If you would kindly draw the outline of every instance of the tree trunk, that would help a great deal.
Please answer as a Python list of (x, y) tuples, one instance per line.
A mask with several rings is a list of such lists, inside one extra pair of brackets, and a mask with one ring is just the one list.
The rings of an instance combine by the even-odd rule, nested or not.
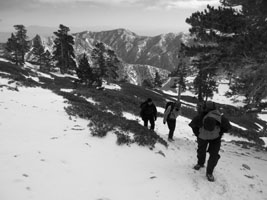
[(198, 89), (198, 98), (199, 102), (202, 102), (203, 100), (203, 74), (201, 70), (199, 72), (199, 77), (200, 79)]
[(60, 70), (63, 75), (64, 73), (65, 70), (64, 69), (65, 62), (64, 64), (64, 56), (63, 52), (64, 48), (63, 47), (63, 43), (62, 38), (60, 42), (61, 42), (61, 65), (63, 66), (60, 66)]
[(182, 85), (180, 84), (179, 83), (178, 92), (178, 99), (177, 99), (180, 103), (181, 95)]

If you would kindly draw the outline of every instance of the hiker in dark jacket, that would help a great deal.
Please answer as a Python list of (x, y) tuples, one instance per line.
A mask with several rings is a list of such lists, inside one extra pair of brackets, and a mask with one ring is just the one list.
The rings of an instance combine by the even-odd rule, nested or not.
[(144, 122), (144, 126), (147, 127), (148, 127), (148, 121), (149, 121), (151, 126), (150, 129), (153, 130), (154, 130), (155, 126), (155, 122), (157, 118), (157, 111), (156, 107), (153, 102), (151, 98), (148, 98), (146, 101), (141, 104), (141, 110), (140, 115), (142, 119)]
[(208, 180), (213, 182), (214, 180), (213, 172), (220, 158), (219, 152), (221, 145), (221, 138), (224, 133), (230, 130), (231, 126), (229, 120), (222, 115), (217, 109), (215, 103), (208, 100), (203, 106), (202, 111), (195, 117), (192, 120), (189, 124), (197, 138), (197, 142), (198, 146), (197, 151), (197, 157), (198, 161), (194, 168), (196, 171), (203, 167), (206, 159), (206, 151), (210, 154), (207, 165), (206, 174)]

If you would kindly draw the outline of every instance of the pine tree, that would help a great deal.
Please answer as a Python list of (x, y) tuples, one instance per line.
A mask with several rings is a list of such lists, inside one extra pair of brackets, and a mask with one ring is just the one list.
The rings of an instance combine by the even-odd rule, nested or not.
[(25, 55), (29, 50), (30, 49), (29, 42), (27, 40), (28, 36), (26, 35), (27, 31), (25, 27), (23, 26), (25, 25), (15, 25), (14, 27), (16, 31), (17, 31), (15, 36), (16, 36), (18, 44), (18, 53), (19, 63), (21, 64), (25, 63), (25, 58), (24, 60)]
[(36, 59), (39, 64), (43, 64), (44, 62), (44, 52), (45, 54), (44, 48), (42, 44), (42, 42), (41, 37), (37, 34), (33, 39), (33, 47), (32, 52), (35, 57), (36, 55)]
[(104, 57), (108, 56), (106, 54), (106, 50), (105, 46), (102, 42), (98, 42), (94, 47), (93, 52), (92, 50), (91, 56), (93, 60), (95, 67), (99, 69), (100, 74), (98, 75), (103, 78), (107, 76), (106, 74), (108, 70), (107, 67), (106, 58)]
[(208, 5), (204, 12), (197, 12), (192, 14), (191, 17), (186, 19), (186, 22), (191, 25), (190, 32), (195, 38), (195, 45), (190, 47), (186, 47), (186, 55), (194, 58), (193, 64), (198, 68), (198, 74), (194, 83), (196, 91), (198, 94), (198, 100), (202, 101), (213, 95), (213, 91), (216, 91), (216, 83), (215, 78), (217, 74), (218, 68), (226, 66), (233, 57), (229, 57), (227, 54), (231, 55), (235, 54), (234, 45), (231, 45), (235, 39), (236, 35), (240, 34), (242, 27), (243, 29), (244, 22), (240, 18), (241, 15), (231, 8), (220, 7), (216, 9)]
[(13, 33), (12, 33), (10, 38), (8, 38), (8, 40), (6, 44), (6, 47), (5, 48), (8, 54), (8, 57), (10, 57), (10, 59), (16, 63), (17, 66), (19, 62), (18, 56), (19, 58), (18, 51), (18, 43), (17, 39)]
[(261, 103), (261, 100), (267, 97), (267, 89), (266, 91), (267, 83), (266, 84), (267, 80), (266, 81), (267, 74), (266, 65), (261, 65), (263, 66), (260, 66), (255, 69), (246, 69), (248, 70), (242, 72), (239, 76), (234, 79), (233, 83), (230, 88), (231, 89), (228, 93), (228, 95), (232, 96), (233, 95), (242, 95), (246, 97), (245, 103), (247, 104), (247, 107), (259, 107)]
[(154, 86), (157, 87), (162, 87), (162, 83), (163, 83), (160, 76), (158, 72), (156, 72), (155, 75), (154, 82)]
[(13, 59), (17, 65), (20, 64), (24, 64), (25, 62), (25, 58), (24, 60), (25, 54), (30, 50), (29, 43), (27, 40), (27, 34), (26, 36), (27, 31), (23, 25), (14, 25), (16, 32), (15, 34), (12, 33), (10, 38), (8, 40), (6, 45), (6, 49), (7, 51), (10, 55), (11, 59)]
[(94, 48), (91, 54), (92, 59), (94, 64), (94, 67), (93, 68), (95, 72), (93, 73), (99, 74), (99, 82), (102, 82), (102, 79), (104, 79), (109, 83), (118, 79), (119, 77), (118, 72), (119, 68), (122, 64), (118, 57), (114, 51), (105, 47), (104, 43), (100, 42), (96, 43)]
[(119, 68), (119, 65), (121, 65), (121, 63), (117, 56), (113, 50), (108, 50), (107, 53), (107, 62), (106, 60), (107, 66), (107, 70), (106, 77), (108, 78), (108, 82), (110, 82), (116, 80), (119, 76), (117, 72)]
[(142, 86), (143, 87), (153, 88), (153, 84), (151, 80), (149, 79), (145, 79), (144, 81), (143, 79)]
[(205, 69), (205, 66), (201, 65), (201, 63), (200, 62), (197, 66), (199, 70), (198, 74), (195, 80), (194, 81), (194, 86), (196, 93), (197, 95), (198, 93), (198, 98), (199, 102), (206, 101), (209, 99), (207, 98), (211, 98), (213, 97), (213, 93), (218, 91), (217, 87), (218, 85), (215, 78), (215, 72), (208, 68)]
[(173, 77), (178, 77), (178, 81), (176, 85), (178, 84), (178, 101), (180, 101), (181, 93), (181, 92), (186, 90), (186, 79), (188, 68), (187, 70), (189, 63), (189, 58), (186, 56), (185, 51), (186, 48), (184, 44), (182, 42), (180, 48), (178, 55), (178, 58), (179, 62), (177, 68), (169, 75)]
[(43, 63), (40, 67), (41, 70), (47, 72), (51, 71), (52, 63), (51, 65), (52, 60), (52, 56), (50, 52), (47, 50), (42, 54), (42, 63)]
[(88, 59), (86, 55), (87, 54), (83, 54), (83, 55), (79, 62), (78, 68), (76, 70), (77, 75), (81, 81), (81, 82), (86, 84), (87, 85), (91, 85), (95, 80), (93, 72), (89, 64)]
[(56, 66), (59, 67), (62, 74), (69, 72), (76, 69), (76, 64), (74, 59), (75, 59), (73, 44), (74, 46), (74, 40), (72, 36), (67, 33), (71, 30), (69, 28), (61, 24), (60, 23), (59, 30), (56, 32), (53, 33), (57, 36), (56, 37), (54, 41), (55, 45), (54, 46), (53, 56), (56, 62)]
[(267, 69), (266, 63), (267, 57), (267, 49), (266, 45), (267, 41), (267, 26), (266, 22), (267, 16), (267, 1), (262, 0), (256, 1), (226, 0), (222, 2), (224, 5), (231, 6), (237, 5), (242, 6), (242, 19), (245, 23), (245, 28), (237, 38), (235, 45), (235, 51), (239, 59), (235, 59), (230, 65), (240, 66), (238, 68), (241, 73), (235, 74), (233, 84), (231, 88), (235, 94), (237, 93), (246, 96), (246, 104), (252, 104), (247, 107), (259, 107), (261, 103), (261, 100), (267, 97), (267, 79), (266, 81)]
[(104, 44), (100, 42), (98, 42), (94, 47), (94, 48), (92, 51), (91, 55), (94, 65), (93, 70), (93, 74), (94, 72), (96, 79), (97, 77), (96, 84), (96, 85), (100, 87), (102, 86), (103, 78), (106, 73), (107, 69), (107, 67), (105, 59), (105, 52), (106, 50)]
[(193, 60), (193, 65), (197, 68), (198, 72), (198, 73), (194, 81), (194, 87), (195, 91), (198, 96), (199, 103), (200, 102), (209, 100), (207, 99), (213, 97), (213, 93), (218, 91), (217, 86), (218, 85), (216, 79), (218, 68), (216, 67), (217, 65), (217, 61), (211, 54), (199, 53), (197, 59)]
[[(246, 102), (254, 102), (255, 105), (259, 105), (262, 98), (264, 98), (259, 92), (260, 90), (262, 95), (267, 93), (267, 81), (259, 78), (261, 74), (266, 74), (267, 69), (266, 65), (267, 51), (267, 26), (266, 22), (267, 16), (267, 5), (266, 1), (262, 0), (253, 1), (249, 0), (221, 0), (222, 5), (216, 9), (210, 6), (203, 12), (195, 12), (191, 17), (186, 20), (193, 27), (189, 30), (196, 38), (199, 45), (199, 50), (213, 56), (213, 60), (211, 59), (209, 64), (213, 62), (218, 67), (224, 68), (233, 78), (234, 85), (232, 88), (236, 94), (243, 94), (248, 98)], [(253, 84), (243, 84), (249, 80), (253, 80), (254, 80)], [(232, 7), (238, 6), (242, 10), (237, 10)], [(194, 57), (200, 52), (195, 51)], [(203, 47), (209, 46), (209, 51)], [(252, 79), (248, 78), (249, 76), (253, 76)]]

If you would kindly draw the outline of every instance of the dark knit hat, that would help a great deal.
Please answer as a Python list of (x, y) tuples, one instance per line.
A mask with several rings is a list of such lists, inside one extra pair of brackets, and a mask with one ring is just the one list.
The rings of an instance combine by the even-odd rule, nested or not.
[(149, 98), (148, 97), (147, 102), (152, 102), (152, 100), (153, 99)]

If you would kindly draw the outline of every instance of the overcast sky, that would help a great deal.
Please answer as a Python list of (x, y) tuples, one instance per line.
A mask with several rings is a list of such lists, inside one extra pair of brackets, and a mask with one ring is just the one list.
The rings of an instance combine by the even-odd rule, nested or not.
[(147, 35), (154, 36), (162, 33), (188, 31), (189, 25), (185, 23), (185, 19), (198, 10), (203, 10), (206, 6), (208, 4), (215, 6), (219, 5), (219, 0), (0, 0), (0, 32), (10, 31), (14, 31), (13, 25), (18, 24), (22, 24), (26, 27), (32, 25), (46, 26), (58, 28), (59, 24), (62, 24), (69, 27), (73, 30), (77, 27), (81, 30), (90, 30), (94, 31), (107, 30), (119, 28), (125, 28), (138, 34), (139, 35)]

